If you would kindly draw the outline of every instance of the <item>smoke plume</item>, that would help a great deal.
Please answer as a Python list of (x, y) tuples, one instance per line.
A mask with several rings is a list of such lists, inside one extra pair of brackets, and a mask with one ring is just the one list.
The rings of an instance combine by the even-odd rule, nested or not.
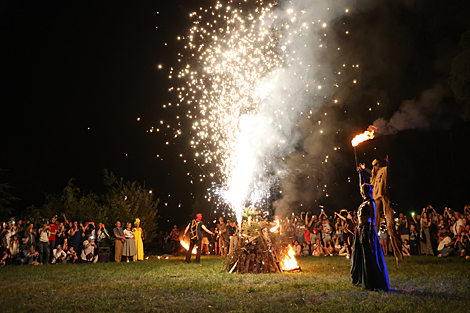
[(383, 118), (378, 119), (372, 124), (378, 128), (378, 133), (384, 135), (390, 135), (395, 134), (400, 131), (409, 129), (426, 130), (430, 128), (432, 120), (437, 118), (440, 112), (443, 98), (446, 94), (446, 90), (441, 84), (437, 84), (432, 88), (428, 89), (423, 92), (418, 99), (404, 101), (398, 110), (392, 116), (388, 121)]

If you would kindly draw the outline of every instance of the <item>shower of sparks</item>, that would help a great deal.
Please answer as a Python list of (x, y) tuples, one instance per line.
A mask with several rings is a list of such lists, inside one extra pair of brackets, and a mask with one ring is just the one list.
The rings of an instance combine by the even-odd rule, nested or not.
[[(217, 1), (215, 5), (193, 12), (189, 15), (193, 22), (188, 34), (177, 38), (184, 43), (184, 52), (178, 53), (178, 68), (170, 68), (169, 79), (177, 79), (179, 85), (168, 90), (177, 93), (179, 114), (185, 114), (191, 121), (190, 144), (194, 151), (194, 163), (204, 170), (199, 180), (209, 178), (213, 184), (206, 199), (222, 205), (229, 204), (235, 212), (239, 223), (244, 209), (250, 205), (259, 206), (271, 196), (270, 188), (280, 180), (284, 173), (282, 162), (295, 148), (295, 133), (301, 119), (310, 118), (316, 109), (325, 104), (327, 92), (339, 86), (334, 82), (328, 82), (322, 75), (315, 57), (315, 51), (327, 48), (321, 40), (326, 36), (328, 24), (321, 20), (301, 17), (308, 12), (260, 0), (248, 2), (231, 0), (223, 2)], [(174, 139), (182, 134), (182, 123), (178, 122), (179, 128), (175, 130)], [(173, 106), (169, 102), (164, 108)]]

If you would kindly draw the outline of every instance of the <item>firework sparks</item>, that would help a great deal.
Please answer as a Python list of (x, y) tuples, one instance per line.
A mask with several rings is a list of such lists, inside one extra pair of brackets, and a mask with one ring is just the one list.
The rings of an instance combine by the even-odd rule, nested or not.
[[(311, 10), (280, 6), (260, 0), (252, 2), (233, 1), (218, 2), (213, 6), (190, 13), (193, 24), (187, 36), (176, 38), (183, 41), (185, 50), (178, 54), (179, 69), (170, 68), (170, 79), (176, 76), (181, 85), (169, 88), (171, 92), (177, 92), (178, 100), (177, 106), (186, 112), (186, 118), (192, 120), (190, 146), (195, 149), (194, 162), (204, 170), (205, 174), (200, 176), (200, 181), (208, 177), (212, 180), (209, 199), (217, 198), (232, 206), (240, 223), (243, 209), (250, 205), (258, 206), (269, 198), (271, 186), (280, 180), (283, 174), (282, 160), (294, 151), (298, 125), (301, 118), (309, 118), (313, 111), (321, 105), (326, 93), (335, 87), (334, 81), (327, 85), (312, 49), (326, 49), (321, 45), (313, 44), (314, 40), (325, 37), (328, 24), (323, 18), (331, 8), (319, 6)], [(182, 133), (179, 128), (174, 136)]]

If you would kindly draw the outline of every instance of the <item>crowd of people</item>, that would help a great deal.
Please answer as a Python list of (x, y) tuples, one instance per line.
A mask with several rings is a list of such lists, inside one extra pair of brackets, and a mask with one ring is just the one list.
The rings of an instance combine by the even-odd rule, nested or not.
[[(441, 215), (429, 205), (418, 214), (412, 213), (410, 218), (400, 212), (395, 219), (395, 226), (402, 242), (401, 251), (404, 256), (421, 255), (444, 257), (453, 256), (458, 256), (470, 259), (470, 206), (465, 206), (463, 212), (454, 211), (446, 207)], [(329, 215), (322, 209), (318, 216), (306, 212), (282, 218), (276, 217), (280, 224), (278, 231), (284, 239), (292, 245), (297, 256), (344, 256), (349, 258), (352, 252), (353, 238), (357, 223), (357, 211), (342, 210)], [(218, 255), (224, 257), (232, 251), (238, 223), (220, 217), (215, 229), (209, 229), (217, 235), (213, 237), (203, 233), (202, 253)], [(380, 220), (378, 233), (384, 255), (392, 254), (386, 220), (383, 216)], [(175, 245), (179, 242), (175, 241)]]
[(122, 229), (119, 220), (110, 235), (103, 223), (69, 221), (63, 213), (60, 217), (54, 216), (37, 227), (33, 222), (20, 220), (16, 221), (13, 217), (7, 222), (0, 223), (0, 264), (27, 264), (31, 265), (87, 262), (88, 263), (97, 263), (103, 240), (108, 237), (115, 242), (115, 261), (119, 263), (124, 256), (127, 262), (139, 260), (143, 260), (143, 232), (140, 226), (140, 220), (136, 218), (133, 229), (131, 223), (126, 223), (126, 228)]
[[(118, 220), (112, 233), (108, 233), (103, 223), (68, 221), (64, 214), (60, 219), (56, 216), (36, 227), (32, 222), (12, 219), (7, 222), (0, 223), (0, 264), (31, 264), (97, 262), (102, 241), (108, 237), (114, 242), (114, 260), (119, 263), (124, 258), (126, 262), (143, 260), (143, 232), (138, 218), (133, 225), (127, 222), (124, 229)], [(465, 206), (462, 213), (446, 207), (441, 214), (429, 205), (417, 214), (411, 213), (411, 218), (400, 212), (394, 221), (402, 242), (401, 250), (404, 256), (423, 255), (443, 257), (456, 256), (470, 259), (470, 206)], [(282, 218), (276, 217), (280, 225), (278, 231), (285, 241), (291, 243), (297, 256), (340, 256), (351, 257), (353, 238), (357, 223), (356, 211), (342, 210), (329, 215), (323, 210), (318, 216), (306, 212)], [(208, 229), (216, 235), (212, 236), (206, 232), (202, 233), (201, 249), (203, 254), (225, 256), (233, 250), (237, 231), (237, 223), (220, 217), (216, 226)], [(177, 255), (180, 250), (180, 233), (176, 224), (170, 233), (159, 233), (156, 240), (161, 242), (163, 251)], [(385, 219), (380, 217), (379, 236), (384, 255), (392, 253)]]

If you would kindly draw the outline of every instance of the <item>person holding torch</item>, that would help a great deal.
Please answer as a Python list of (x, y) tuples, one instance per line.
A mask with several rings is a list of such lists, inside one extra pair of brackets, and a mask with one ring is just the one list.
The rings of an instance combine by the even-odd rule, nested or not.
[(202, 223), (202, 213), (196, 213), (196, 219), (194, 219), (189, 223), (184, 232), (183, 239), (184, 241), (187, 233), (190, 229), (190, 245), (186, 255), (185, 263), (191, 263), (191, 257), (192, 251), (195, 245), (197, 246), (197, 253), (195, 262), (200, 263), (201, 250), (202, 234), (202, 229), (213, 236), (216, 234), (206, 228)]

